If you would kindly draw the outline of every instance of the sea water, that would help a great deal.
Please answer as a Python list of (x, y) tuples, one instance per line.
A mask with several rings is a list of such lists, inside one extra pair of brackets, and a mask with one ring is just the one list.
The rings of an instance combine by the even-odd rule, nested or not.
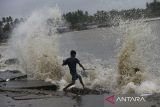
[[(90, 88), (96, 89), (100, 89), (109, 90), (116, 93), (128, 93), (147, 94), (151, 94), (160, 91), (159, 74), (160, 54), (159, 47), (160, 49), (159, 37), (160, 31), (158, 30), (159, 28), (160, 21), (143, 22), (143, 19), (135, 21), (124, 21), (120, 20), (120, 25), (118, 26), (107, 28), (100, 28), (88, 30), (79, 31), (75, 31), (62, 34), (57, 33), (57, 28), (65, 22), (62, 17), (61, 11), (57, 8), (44, 8), (40, 10), (34, 12), (23, 22), (14, 29), (9, 40), (7, 44), (7, 48), (2, 54), (4, 60), (8, 58), (17, 58), (20, 63), (16, 65), (15, 69), (19, 69), (29, 75), (29, 79), (38, 79), (52, 82), (59, 85), (61, 89), (72, 80), (67, 67), (61, 67), (62, 60), (70, 56), (70, 50), (77, 50), (77, 57), (84, 66), (86, 68), (92, 70), (86, 70), (88, 76), (83, 78), (85, 85)], [(9, 70), (10, 66), (9, 65), (5, 65), (4, 68)], [(78, 74), (82, 70), (78, 66)], [(78, 81), (76, 86), (81, 87)], [(137, 67), (138, 71), (134, 71)], [(3, 62), (1, 60), (1, 65)]]

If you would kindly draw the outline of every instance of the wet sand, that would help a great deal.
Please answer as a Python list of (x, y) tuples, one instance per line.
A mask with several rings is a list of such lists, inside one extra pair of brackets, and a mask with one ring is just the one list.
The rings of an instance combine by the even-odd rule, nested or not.
[(65, 92), (47, 92), (46, 90), (47, 95), (45, 94), (33, 94), (33, 92), (29, 94), (23, 93), (4, 92), (0, 92), (0, 103), (1, 107), (65, 107), (63, 106), (68, 107), (103, 107), (104, 102), (103, 101), (103, 95), (84, 95), (84, 96), (72, 94), (71, 93), (65, 94), (63, 93)]
[[(42, 90), (24, 89), (11, 89), (7, 91), (0, 90), (0, 107), (135, 107), (132, 103), (127, 106), (123, 106), (115, 104), (116, 105), (110, 104), (108, 104), (109, 103), (104, 100), (105, 96), (110, 96), (109, 94), (95, 95), (92, 94), (88, 95), (80, 95), (68, 92), (69, 93), (67, 93), (60, 91)], [(136, 104), (136, 107), (159, 107), (160, 105), (160, 94), (154, 94), (156, 95), (152, 95), (145, 97), (146, 101), (148, 101), (143, 104), (142, 103)], [(107, 103), (107, 106), (106, 104)]]

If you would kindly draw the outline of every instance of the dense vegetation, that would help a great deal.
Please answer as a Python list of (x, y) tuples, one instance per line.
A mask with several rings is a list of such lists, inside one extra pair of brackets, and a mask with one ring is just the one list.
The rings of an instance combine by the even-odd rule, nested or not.
[(2, 17), (2, 20), (0, 20), (0, 42), (4, 42), (9, 38), (9, 34), (10, 34), (13, 28), (21, 22), (23, 21), (23, 18), (19, 19), (15, 18), (17, 19), (13, 19), (10, 15), (9, 17)]
[[(142, 18), (147, 18), (160, 17), (160, 2), (156, 0), (154, 0), (154, 1), (150, 3), (146, 3), (146, 9), (133, 9), (125, 10), (117, 11), (119, 10), (103, 11), (97, 11), (95, 14), (91, 15), (86, 11), (78, 10), (73, 12), (69, 12), (63, 15), (64, 18), (69, 24), (70, 29), (75, 30), (80, 30), (87, 29), (88, 26), (96, 25), (99, 27), (105, 27), (109, 26), (118, 25), (119, 18), (123, 20), (134, 20)], [(0, 21), (0, 42), (5, 42), (9, 36), (9, 35), (14, 27), (21, 22), (25, 21), (24, 20), (23, 18), (18, 19), (14, 19), (10, 16), (8, 17), (3, 17)]]
[(135, 9), (123, 10), (117, 11), (119, 10), (103, 11), (98, 11), (94, 14), (93, 15), (89, 15), (87, 11), (83, 12), (82, 10), (78, 10), (74, 12), (70, 12), (63, 15), (64, 17), (70, 25), (70, 28), (73, 29), (79, 30), (84, 29), (86, 29), (86, 26), (89, 25), (98, 25), (99, 27), (103, 27), (108, 26), (117, 25), (119, 20), (118, 21), (119, 17), (121, 20), (134, 20), (142, 18), (147, 18), (160, 17), (160, 2), (156, 0), (154, 0), (154, 1), (150, 3), (146, 3), (146, 9)]

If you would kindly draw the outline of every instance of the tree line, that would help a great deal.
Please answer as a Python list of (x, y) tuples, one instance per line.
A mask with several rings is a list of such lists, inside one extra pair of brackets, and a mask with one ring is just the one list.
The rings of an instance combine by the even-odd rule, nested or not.
[(160, 2), (156, 0), (155, 0), (150, 3), (146, 3), (146, 8), (144, 9), (134, 9), (136, 8), (126, 10), (122, 10), (118, 11), (119, 10), (103, 11), (105, 10), (98, 11), (94, 14), (93, 15), (89, 15), (87, 11), (78, 10), (73, 12), (69, 12), (63, 15), (64, 19), (69, 23), (71, 29), (81, 30), (82, 29), (86, 29), (86, 26), (89, 25), (98, 25), (99, 27), (103, 27), (116, 25), (120, 24), (118, 23), (119, 19), (124, 20), (136, 20), (142, 18), (147, 18), (160, 17)]
[(21, 22), (25, 20), (23, 18), (17, 19), (19, 18), (14, 19), (10, 16), (8, 17), (2, 17), (2, 19), (0, 21), (0, 42), (4, 42), (9, 38), (9, 34), (10, 34), (13, 28)]

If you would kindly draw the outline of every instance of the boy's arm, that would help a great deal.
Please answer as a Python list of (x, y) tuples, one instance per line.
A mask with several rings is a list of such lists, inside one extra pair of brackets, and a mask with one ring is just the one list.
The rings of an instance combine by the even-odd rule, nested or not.
[(85, 69), (81, 63), (79, 62), (78, 61), (79, 66), (85, 71)]
[(63, 60), (62, 66), (67, 65), (67, 60)]

